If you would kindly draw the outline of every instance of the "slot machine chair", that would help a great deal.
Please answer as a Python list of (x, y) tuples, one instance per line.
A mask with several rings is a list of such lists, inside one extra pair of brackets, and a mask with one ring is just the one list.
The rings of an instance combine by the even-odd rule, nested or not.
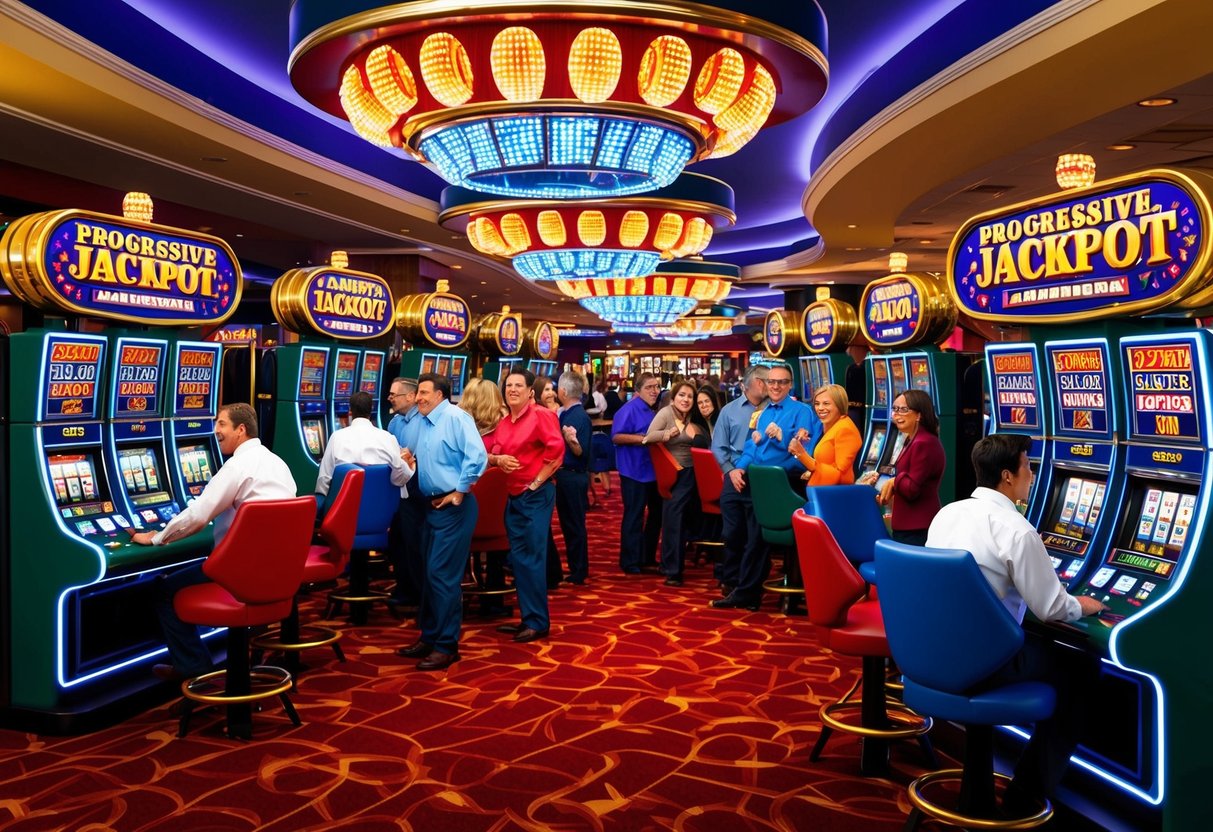
[(183, 622), (213, 627), (227, 627), (227, 667), (183, 682), (181, 688), (184, 700), (178, 735), (184, 738), (196, 702), (227, 705), (227, 734), (233, 738), (251, 739), (251, 702), (278, 695), (293, 725), (300, 726), (300, 720), (288, 696), (293, 677), (285, 669), (269, 666), (250, 667), (249, 628), (275, 623), (288, 615), (301, 583), (313, 532), (316, 507), (311, 495), (283, 500), (251, 501), (240, 506), (229, 531), (201, 566), (210, 582), (182, 588), (173, 598), (174, 611)]
[[(470, 545), (468, 566), (463, 588), (464, 595), (480, 598), (485, 607), (494, 599), (498, 600), (515, 592), (514, 586), (505, 584), (505, 559), (511, 547), (504, 520), (508, 495), (505, 472), (497, 467), (489, 467), (472, 486), (471, 493), (475, 496), (478, 507), (477, 520)], [(508, 607), (504, 607), (507, 614), (513, 610)]]
[[(347, 567), (354, 542), (365, 474), (359, 466), (343, 462), (335, 468), (323, 518), (317, 536), (321, 542), (312, 544), (309, 549), (302, 578), (303, 586), (337, 579)], [(254, 650), (284, 653), (287, 669), (297, 678), (299, 671), (298, 652), (308, 649), (331, 645), (338, 661), (345, 662), (345, 657), (339, 643), (341, 630), (313, 625), (301, 627), (299, 621), (298, 595), (296, 595), (289, 614), (278, 627), (270, 629), (252, 640)]]
[(691, 452), (697, 491), (700, 501), (700, 506), (705, 522), (701, 531), (701, 537), (693, 543), (701, 551), (707, 548), (717, 554), (723, 551), (724, 544), (721, 538), (721, 516), (720, 501), (724, 480), (724, 475), (711, 451), (703, 448), (693, 448)]
[[(861, 657), (862, 672), (851, 689), (838, 700), (820, 707), (821, 731), (809, 760), (818, 761), (833, 731), (859, 735), (862, 745), (860, 768), (864, 776), (884, 776), (888, 771), (889, 741), (917, 738), (933, 766), (939, 765), (926, 734), (933, 722), (888, 699), (885, 676), (885, 662), (891, 655), (879, 603), (868, 595), (868, 585), (843, 552), (825, 521), (798, 509), (792, 520), (798, 558), (805, 581), (805, 598), (809, 619), (819, 634), (820, 643), (838, 654)], [(852, 700), (857, 690), (861, 692), (859, 703)]]
[[(1046, 719), (1053, 713), (1056, 696), (1052, 686), (1039, 682), (1022, 682), (971, 693), (972, 689), (1009, 661), (1023, 647), (1024, 631), (996, 595), (970, 553), (962, 550), (931, 549), (890, 542), (881, 540), (876, 547), (877, 570), (881, 578), (879, 603), (883, 614), (891, 651), (904, 676), (904, 702), (918, 713), (962, 724), (966, 730), (963, 768), (931, 772), (913, 781), (908, 788), (912, 810), (904, 830), (911, 832), (925, 816), (956, 826), (990, 829), (1030, 829), (1047, 822), (1054, 811), (1047, 799), (1038, 812), (1026, 817), (1000, 819), (996, 815), (995, 780), (1010, 781), (1008, 776), (993, 771), (993, 728), (999, 725), (1024, 725)], [(927, 793), (933, 786), (961, 783), (955, 810), (933, 801)]]
[(752, 465), (744, 471), (750, 486), (753, 509), (764, 541), (783, 552), (783, 575), (764, 582), (764, 588), (781, 596), (783, 611), (788, 614), (794, 613), (805, 593), (796, 554), (796, 545), (792, 528), (792, 515), (804, 506), (804, 498), (792, 489), (784, 469), (776, 466)]
[(390, 593), (370, 588), (370, 550), (386, 550), (392, 521), (400, 506), (400, 488), (390, 482), (391, 466), (384, 464), (362, 466), (365, 476), (358, 516), (357, 528), (349, 563), (349, 575), (346, 587), (329, 593), (326, 618), (336, 614), (344, 602), (350, 605), (351, 623), (357, 626), (366, 625), (370, 605), (376, 602), (387, 603)]
[(805, 512), (822, 518), (845, 556), (856, 568), (866, 582), (873, 585), (877, 584), (875, 564), (875, 543), (890, 538), (880, 505), (876, 501), (877, 492), (872, 486), (852, 484), (810, 487), (806, 491)]
[(656, 476), (656, 483), (658, 491), (663, 500), (672, 499), (672, 491), (682, 467), (674, 458), (670, 451), (663, 444), (657, 443), (648, 446)]

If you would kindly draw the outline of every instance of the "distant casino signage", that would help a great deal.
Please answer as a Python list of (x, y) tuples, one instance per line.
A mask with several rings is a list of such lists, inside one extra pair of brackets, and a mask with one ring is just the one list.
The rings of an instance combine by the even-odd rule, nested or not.
[(211, 331), (204, 340), (215, 342), (252, 342), (256, 343), (261, 342), (262, 326), (258, 324), (230, 324)]
[(402, 297), (396, 307), (396, 326), (408, 341), (415, 343), (424, 342), (436, 347), (453, 349), (461, 347), (469, 338), (471, 316), (469, 307), (462, 298), (445, 292), (427, 293)]
[(234, 312), (242, 294), (242, 276), (236, 257), (226, 243), (214, 237), (108, 215), (72, 210), (33, 214), (12, 222), (0, 240), (0, 249), (7, 253), (0, 261), (0, 275), (11, 293), (43, 311), (75, 314), (149, 325), (197, 325), (222, 323)]
[(106, 340), (96, 336), (69, 334), (52, 334), (47, 336), (43, 353), (43, 368), (40, 374), (44, 384), (41, 419), (52, 420), (88, 421), (98, 418), (97, 407), (102, 365), (105, 357)]
[(948, 258), (949, 288), (959, 307), (977, 319), (1047, 323), (1147, 313), (1177, 304), (1188, 309), (1206, 305), (1213, 295), (1209, 265), (1211, 212), (1207, 193), (1213, 180), (1201, 173), (1158, 169), (1107, 181), (1074, 193), (1062, 193), (976, 217), (961, 227), (952, 243)]
[(791, 315), (783, 310), (769, 310), (764, 319), (763, 330), (763, 342), (765, 351), (770, 355), (777, 357), (781, 355), (791, 339), (797, 336), (797, 328)]
[(508, 311), (508, 306), (500, 312), (489, 313), (482, 318), (476, 328), (476, 343), (480, 350), (485, 353), (503, 356), (515, 356), (521, 352), (524, 345), (523, 322), (521, 314)]
[(1110, 432), (1109, 365), (1106, 341), (1090, 341), (1086, 342), (1067, 342), (1062, 346), (1046, 344), (1047, 360), (1056, 390), (1057, 426), (1060, 431), (1073, 434), (1106, 435)]
[(531, 335), (531, 347), (534, 357), (543, 360), (552, 360), (556, 358), (559, 336), (558, 331), (550, 322), (542, 321), (537, 323)]
[(1037, 353), (1033, 345), (1008, 349), (990, 350), (988, 356), (992, 393), (1000, 425), (1023, 430), (1041, 430), (1041, 412)]
[(1140, 437), (1151, 437), (1162, 440), (1201, 440), (1198, 404), (1200, 397), (1195, 369), (1193, 340), (1177, 340), (1125, 345), (1125, 360), (1130, 382), (1130, 416), (1132, 433)]
[(390, 289), (383, 279), (375, 275), (329, 266), (290, 270), (274, 283), (271, 293), (271, 304), (276, 318), (281, 325), (297, 333), (311, 332), (343, 340), (366, 340), (380, 337), (391, 331), (394, 321), (394, 306)]
[(875, 347), (890, 347), (939, 342), (951, 334), (956, 324), (956, 308), (945, 293), (941, 280), (934, 275), (923, 273), (897, 273), (875, 280), (868, 284), (861, 299), (860, 312), (864, 336)]
[(816, 302), (805, 309), (800, 329), (802, 345), (811, 353), (820, 354), (848, 346), (858, 330), (858, 318), (854, 308), (850, 304), (832, 298)]

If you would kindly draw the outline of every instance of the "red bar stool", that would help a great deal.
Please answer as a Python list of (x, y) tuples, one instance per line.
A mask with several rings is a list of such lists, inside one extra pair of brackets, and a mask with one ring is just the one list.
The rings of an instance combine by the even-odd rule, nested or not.
[(293, 682), (290, 674), (281, 668), (265, 666), (249, 667), (249, 628), (277, 622), (288, 615), (300, 586), (314, 528), (316, 505), (313, 495), (284, 500), (246, 502), (239, 508), (229, 531), (202, 565), (203, 572), (212, 582), (186, 587), (173, 596), (174, 610), (183, 622), (212, 627), (227, 627), (227, 667), (183, 682), (184, 707), (177, 736), (184, 737), (196, 702), (227, 705), (228, 736), (251, 739), (251, 702), (277, 695), (294, 725), (302, 724), (287, 694)]
[(506, 486), (506, 474), (501, 468), (491, 467), (471, 486), (478, 505), (478, 514), (469, 551), (469, 559), (466, 579), (463, 584), (463, 591), (466, 596), (474, 596), (482, 599), (506, 596), (515, 592), (515, 587), (504, 583), (504, 567), (500, 587), (488, 575), (488, 558), (495, 554), (509, 552), (510, 544), (504, 521), (508, 494)]
[[(337, 495), (330, 502), (318, 532), (321, 543), (310, 546), (302, 578), (304, 585), (334, 580), (344, 572), (349, 561), (355, 537), (365, 475), (360, 466), (344, 463), (335, 467), (330, 493)], [(345, 662), (345, 657), (339, 643), (341, 630), (315, 625), (300, 626), (297, 594), (293, 600), (290, 615), (283, 619), (279, 627), (272, 628), (251, 640), (254, 650), (285, 653), (288, 670), (296, 677), (299, 671), (298, 652), (330, 644), (339, 662)]]
[[(809, 759), (817, 762), (833, 730), (862, 737), (861, 772), (866, 776), (884, 776), (888, 767), (888, 744), (890, 740), (918, 738), (933, 765), (938, 765), (934, 752), (925, 736), (932, 723), (899, 703), (888, 701), (885, 683), (885, 662), (891, 655), (879, 602), (867, 598), (867, 584), (843, 553), (823, 520), (799, 510), (791, 518), (805, 587), (805, 594), (810, 622), (817, 628), (823, 645), (840, 654), (862, 657), (862, 673), (852, 688), (839, 700), (822, 706), (820, 716), (823, 726)], [(861, 688), (860, 702), (850, 699)]]
[(658, 491), (663, 500), (672, 499), (672, 490), (676, 482), (678, 474), (682, 469), (669, 450), (662, 444), (652, 444), (648, 446), (655, 471)]
[[(724, 479), (724, 475), (711, 451), (703, 448), (693, 448), (691, 452), (693, 468), (702, 511), (705, 517), (719, 518), (721, 514), (720, 502)], [(694, 544), (699, 550), (708, 549), (716, 553), (723, 551), (724, 544), (721, 540), (699, 539)]]

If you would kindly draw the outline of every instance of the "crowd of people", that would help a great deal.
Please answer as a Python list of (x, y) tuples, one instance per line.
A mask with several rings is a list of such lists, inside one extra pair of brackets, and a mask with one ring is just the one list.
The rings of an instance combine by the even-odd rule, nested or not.
[[(349, 425), (333, 434), (320, 463), (315, 495), (322, 504), (337, 463), (387, 464), (401, 497), (389, 549), (395, 582), (392, 604), (416, 608), (417, 638), (398, 652), (422, 670), (442, 670), (458, 660), (463, 608), (462, 583), (479, 511), (474, 485), (490, 466), (502, 470), (507, 497), (503, 514), (510, 550), (489, 563), (488, 582), (504, 587), (507, 568), (513, 575), (520, 620), (497, 627), (519, 644), (547, 638), (551, 629), (547, 593), (563, 580), (576, 587), (590, 580), (587, 533), (593, 418), (609, 418), (623, 505), (619, 531), (619, 569), (627, 576), (659, 571), (668, 587), (682, 585), (689, 541), (708, 538), (723, 543), (723, 556), (714, 568), (722, 596), (709, 602), (713, 608), (758, 610), (772, 564), (759, 527), (748, 472), (753, 465), (773, 466), (785, 472), (790, 487), (799, 490), (855, 483), (855, 463), (862, 444), (859, 427), (849, 418), (846, 390), (837, 384), (822, 385), (807, 404), (792, 397), (793, 371), (787, 363), (749, 366), (731, 398), (721, 386), (676, 378), (664, 392), (659, 377), (641, 372), (629, 400), (617, 407), (618, 389), (601, 384), (591, 392), (585, 375), (570, 369), (555, 380), (516, 369), (499, 386), (478, 377), (469, 383), (458, 406), (452, 403), (450, 381), (437, 373), (392, 380), (387, 398), (393, 415), (385, 431), (371, 423), (375, 403), (362, 391), (350, 398)], [(938, 491), (947, 461), (932, 400), (921, 390), (906, 390), (895, 396), (891, 419), (898, 432), (886, 466), (859, 481), (873, 485), (872, 498), (890, 509), (891, 537), (903, 543), (970, 550), (997, 595), (1020, 622), (1027, 608), (1043, 621), (1071, 621), (1103, 610), (1093, 598), (1070, 596), (1057, 578), (1037, 532), (1016, 509), (1032, 485), (1027, 436), (993, 435), (978, 441), (971, 457), (979, 485), (970, 498), (942, 506)], [(285, 463), (259, 442), (255, 413), (246, 403), (222, 407), (214, 428), (226, 460), (199, 497), (158, 533), (134, 532), (132, 542), (156, 546), (195, 532), (213, 520), (215, 541), (222, 539), (241, 503), (295, 496), (295, 481)], [(1096, 670), (1080, 661), (1059, 665), (1048, 645), (1030, 637), (1022, 653), (983, 684), (1043, 678), (1058, 685), (1058, 717), (1038, 726), (1007, 796), (1011, 802), (1035, 799), (1057, 786), (1081, 724), (1081, 698)], [(164, 679), (187, 678), (210, 670), (211, 659), (195, 628), (176, 619), (171, 600), (178, 589), (207, 580), (197, 563), (161, 579), (158, 606), (171, 661), (154, 669)], [(700, 512), (691, 453), (708, 448), (722, 472), (719, 528)], [(676, 471), (666, 499), (658, 492), (652, 446), (664, 446)], [(566, 573), (552, 535), (554, 512), (564, 538)]]

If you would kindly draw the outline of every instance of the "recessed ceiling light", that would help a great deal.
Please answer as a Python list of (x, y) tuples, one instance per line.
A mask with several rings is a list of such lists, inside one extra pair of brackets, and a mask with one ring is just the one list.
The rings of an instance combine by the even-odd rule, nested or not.
[(474, 299), (479, 297), (478, 294), (473, 294), (469, 296)]
[(410, 229), (406, 228), (400, 228), (400, 233), (406, 234), (410, 233)]
[(1106, 149), (1110, 151), (1128, 151), (1136, 148), (1136, 145), (1131, 143), (1119, 143), (1106, 146)]
[(845, 251), (857, 252), (855, 251), (860, 251), (864, 250), (860, 247), (846, 247)]
[(857, 228), (857, 224), (849, 224), (848, 223), (847, 228), (852, 229)]
[(481, 282), (480, 280), (480, 285), (487, 285), (487, 281), (482, 280)]
[(928, 245), (933, 243), (933, 240), (927, 239), (922, 239), (924, 240), (919, 240), (919, 243), (924, 245)]
[(449, 267), (455, 270), (459, 270), (463, 268), (463, 266), (459, 264), (453, 264)]
[(242, 238), (244, 235), (241, 233), (237, 233), (234, 235), (238, 238)]
[(462, 240), (466, 239), (466, 237), (462, 235), (451, 235), (451, 239), (454, 240)]
[(1155, 97), (1141, 100), (1137, 102), (1138, 106), (1147, 107), (1163, 107), (1172, 105), (1177, 103), (1177, 99), (1169, 97)]

